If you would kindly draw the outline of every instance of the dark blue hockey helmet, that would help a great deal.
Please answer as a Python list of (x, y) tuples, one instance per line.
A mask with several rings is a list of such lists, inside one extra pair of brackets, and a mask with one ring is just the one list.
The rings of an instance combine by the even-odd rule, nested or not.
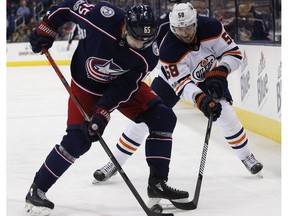
[(145, 41), (145, 43), (146, 47), (150, 45), (153, 42), (157, 35), (157, 25), (155, 17), (153, 11), (151, 7), (147, 5), (140, 5), (138, 6), (132, 6), (126, 13), (125, 20), (127, 33), (133, 37), (134, 38), (141, 41)]

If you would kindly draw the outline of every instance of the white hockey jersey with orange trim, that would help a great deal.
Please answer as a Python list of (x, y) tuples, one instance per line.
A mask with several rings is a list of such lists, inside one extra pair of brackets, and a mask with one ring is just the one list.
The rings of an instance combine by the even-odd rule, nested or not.
[(175, 93), (183, 99), (187, 101), (193, 102), (192, 98), (194, 93), (201, 91), (197, 86), (197, 82), (204, 82), (205, 73), (218, 65), (224, 64), (229, 65), (232, 71), (236, 70), (240, 66), (242, 58), (241, 52), (231, 37), (227, 34), (222, 25), (219, 21), (213, 18), (198, 16), (197, 21), (198, 24), (197, 31), (193, 44), (185, 44), (176, 36), (170, 31), (168, 33), (163, 40), (160, 46), (160, 57), (161, 71), (160, 76), (174, 89)]

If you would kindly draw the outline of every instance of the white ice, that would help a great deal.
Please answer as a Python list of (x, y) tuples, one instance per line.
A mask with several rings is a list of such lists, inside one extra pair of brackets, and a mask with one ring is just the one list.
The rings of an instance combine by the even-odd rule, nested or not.
[[(67, 103), (68, 93), (50, 65), (44, 67), (11, 67), (7, 69), (7, 165), (6, 200), (7, 216), (27, 216), (24, 210), (24, 200), (36, 172), (44, 161), (46, 156), (55, 145), (60, 142), (65, 132)], [(186, 216), (190, 215), (207, 216), (281, 216), (281, 145), (268, 139), (248, 131), (250, 142), (251, 150), (264, 165), (263, 174), (263, 179), (251, 175), (236, 156), (233, 151), (226, 143), (217, 125), (213, 125), (198, 208), (192, 211), (185, 211), (172, 208), (167, 209), (163, 212), (171, 212), (178, 216)], [(56, 204), (51, 216), (139, 216), (146, 215), (119, 174), (104, 184), (92, 185), (92, 173), (108, 161), (108, 157), (100, 143), (94, 143), (89, 152), (76, 161), (70, 168), (47, 193), (48, 198)], [(179, 120), (174, 134), (174, 142), (168, 183), (172, 186), (189, 191), (191, 199), (193, 198), (207, 123), (207, 119), (195, 108), (180, 103), (174, 108)], [(146, 191), (148, 175), (148, 167), (145, 160), (144, 145), (122, 167), (146, 203), (147, 199)], [(115, 110), (103, 137), (112, 150), (129, 120)], [(69, 81), (69, 67), (59, 67)]]

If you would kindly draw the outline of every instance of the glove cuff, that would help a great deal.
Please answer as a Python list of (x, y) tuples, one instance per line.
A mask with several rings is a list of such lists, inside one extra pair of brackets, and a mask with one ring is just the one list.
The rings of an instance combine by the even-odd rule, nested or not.
[(41, 35), (47, 36), (47, 37), (55, 39), (57, 35), (58, 32), (46, 22), (42, 20), (40, 23), (40, 24), (37, 29), (37, 33)]
[[(201, 93), (197, 95), (196, 96), (196, 102), (198, 109), (202, 110), (201, 107), (202, 104), (201, 104), (203, 100), (206, 96), (206, 94), (205, 93)], [(215, 101), (211, 98), (212, 99), (207, 101), (207, 99), (205, 99), (206, 102), (209, 108), (214, 109), (216, 105)]]
[(206, 94), (202, 92), (203, 93), (199, 93), (199, 94), (195, 96), (196, 104), (199, 110), (200, 109), (201, 110), (200, 106), (201, 107), (202, 98), (203, 99), (206, 95)]
[(107, 124), (108, 124), (108, 123), (110, 120), (110, 113), (105, 109), (101, 107), (97, 107), (95, 111), (95, 114), (99, 114), (103, 116)]
[(212, 70), (205, 73), (205, 79), (212, 77), (222, 77), (227, 78), (228, 74), (228, 72), (227, 68), (223, 66), (218, 66), (220, 67), (217, 67), (213, 69)]

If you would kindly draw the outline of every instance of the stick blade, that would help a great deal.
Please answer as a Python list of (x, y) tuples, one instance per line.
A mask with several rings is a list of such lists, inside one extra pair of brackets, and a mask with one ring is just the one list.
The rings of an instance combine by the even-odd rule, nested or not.
[(176, 202), (172, 200), (170, 200), (170, 201), (176, 208), (184, 210), (193, 210), (197, 208), (197, 204), (194, 203), (193, 200), (189, 202), (184, 202), (186, 203), (182, 202)]

